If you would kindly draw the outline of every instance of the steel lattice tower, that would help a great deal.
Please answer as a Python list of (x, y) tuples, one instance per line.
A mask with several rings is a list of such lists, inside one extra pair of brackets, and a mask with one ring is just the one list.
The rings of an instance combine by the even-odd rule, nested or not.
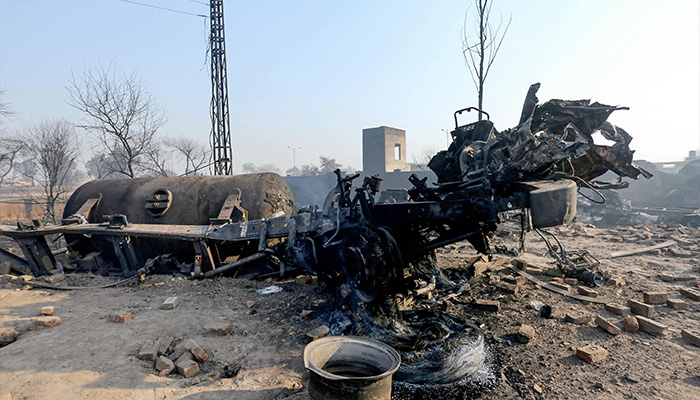
[(226, 66), (223, 6), (223, 0), (210, 0), (210, 31), (212, 95), (211, 106), (211, 120), (212, 124), (211, 139), (211, 146), (214, 170), (214, 175), (233, 175), (233, 155), (231, 143), (229, 116), (228, 93)]

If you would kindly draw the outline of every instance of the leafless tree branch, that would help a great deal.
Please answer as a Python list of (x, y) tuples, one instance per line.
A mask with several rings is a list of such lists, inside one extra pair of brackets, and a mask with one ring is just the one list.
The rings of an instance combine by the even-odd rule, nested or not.
[(102, 149), (102, 153), (110, 158), (108, 165), (113, 166), (114, 172), (132, 179), (145, 170), (151, 170), (154, 166), (148, 167), (148, 151), (152, 148), (158, 129), (165, 123), (165, 115), (157, 103), (155, 96), (148, 91), (144, 82), (138, 74), (134, 73), (128, 75), (124, 72), (117, 76), (114, 65), (110, 65), (106, 68), (99, 66), (93, 71), (87, 70), (77, 78), (73, 73), (68, 88), (68, 104), (83, 113), (83, 119), (77, 126), (88, 131)]
[[(465, 14), (464, 23), (461, 33), (461, 37), (463, 48), (463, 56), (478, 94), (478, 108), (483, 110), (484, 85), (491, 67), (500, 49), (511, 22), (511, 17), (501, 34), (503, 20), (502, 15), (498, 26), (495, 30), (490, 20), (493, 1), (485, 0), (474, 0), (475, 7), (473, 11), (474, 20), (473, 25), (475, 32), (475, 39), (470, 38), (467, 21), (472, 9), (468, 8)], [(482, 113), (479, 112), (479, 120), (482, 120)]]
[(24, 147), (26, 151), (27, 160), (34, 164), (36, 168), (26, 168), (24, 174), (33, 174), (27, 177), (37, 181), (43, 186), (46, 203), (45, 221), (56, 222), (55, 207), (56, 201), (67, 192), (67, 186), (72, 182), (76, 175), (76, 160), (78, 156), (78, 150), (77, 145), (74, 141), (75, 133), (72, 125), (66, 121), (60, 120), (47, 121), (28, 127), (23, 137)]

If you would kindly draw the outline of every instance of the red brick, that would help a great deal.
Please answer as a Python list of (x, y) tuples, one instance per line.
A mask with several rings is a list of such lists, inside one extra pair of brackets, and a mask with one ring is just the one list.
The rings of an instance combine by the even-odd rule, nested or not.
[(642, 294), (644, 303), (656, 305), (659, 304), (665, 304), (668, 298), (668, 294), (664, 292), (646, 292)]
[(41, 308), (41, 315), (47, 316), (51, 316), (54, 315), (55, 309), (53, 306), (46, 306)]
[(622, 332), (621, 329), (610, 322), (599, 316), (596, 316), (595, 322), (597, 326), (604, 330), (613, 335), (618, 335)]
[(578, 279), (574, 278), (564, 278), (564, 282), (567, 284), (574, 286), (578, 284)]
[(551, 285), (564, 290), (569, 291), (572, 289), (570, 285), (563, 283), (555, 282), (553, 281), (549, 283)]
[(131, 314), (129, 313), (116, 313), (118, 314), (113, 314), (110, 316), (110, 320), (114, 322), (121, 323), (125, 323), (129, 322), (132, 318)]
[(635, 316), (628, 316), (623, 319), (623, 323), (626, 331), (634, 333), (635, 332), (639, 329), (639, 324)]
[(665, 325), (642, 316), (637, 316), (638, 321), (640, 330), (652, 334), (659, 336), (666, 336), (668, 333), (668, 327)]
[(499, 310), (500, 303), (497, 301), (482, 299), (477, 299), (473, 301), (473, 306), (478, 309), (494, 312), (498, 312)]
[(190, 348), (189, 350), (193, 355), (198, 362), (205, 362), (208, 358), (208, 354), (200, 347), (196, 347), (194, 348)]
[(683, 329), (682, 331), (681, 329), (681, 336), (688, 341), (696, 346), (700, 346), (700, 332)]
[(247, 308), (251, 308), (255, 306), (255, 301), (246, 301), (245, 305), (246, 305)]
[(55, 316), (43, 316), (41, 317), (37, 317), (35, 320), (35, 324), (40, 326), (53, 327), (58, 325), (61, 324), (61, 320), (59, 317)]
[(679, 310), (684, 310), (689, 308), (689, 305), (685, 302), (681, 300), (669, 299), (668, 299), (666, 303), (667, 306), (672, 309)]
[(584, 325), (589, 323), (593, 320), (593, 316), (591, 313), (583, 312), (570, 312), (565, 315), (565, 321), (580, 325)]
[(588, 345), (588, 346), (577, 348), (576, 353), (577, 357), (589, 363), (594, 363), (602, 360), (606, 358), (608, 354), (607, 350), (599, 346), (595, 345)]
[(184, 360), (176, 365), (179, 374), (187, 378), (194, 376), (199, 373), (199, 367), (198, 363), (192, 360)]
[(584, 286), (578, 286), (577, 289), (578, 293), (585, 296), (589, 297), (596, 298), (598, 297), (598, 293), (594, 290)]
[(204, 331), (209, 334), (222, 336), (230, 334), (232, 332), (233, 326), (230, 324), (223, 323), (219, 324), (209, 324), (204, 327)]
[(654, 306), (640, 302), (635, 300), (629, 299), (627, 303), (632, 313), (644, 316), (649, 318), (654, 315)]
[(618, 304), (614, 304), (610, 303), (612, 304), (605, 304), (605, 309), (610, 312), (617, 315), (623, 316), (629, 313), (629, 308)]
[(689, 289), (683, 288), (679, 290), (681, 294), (691, 299), (696, 301), (700, 301), (700, 291), (693, 289)]
[(515, 285), (510, 284), (503, 282), (500, 283), (495, 286), (500, 290), (510, 294), (517, 295), (519, 294), (519, 287)]
[(322, 338), (328, 335), (330, 332), (328, 327), (324, 325), (322, 325), (312, 330), (307, 332), (305, 335), (308, 341), (311, 342), (318, 339)]

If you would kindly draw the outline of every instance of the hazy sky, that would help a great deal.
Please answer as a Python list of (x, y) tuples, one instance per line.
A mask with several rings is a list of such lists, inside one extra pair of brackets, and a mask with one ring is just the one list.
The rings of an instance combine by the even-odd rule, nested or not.
[[(476, 93), (462, 56), (460, 33), (470, 1), (226, 1), (225, 12), (230, 109), (236, 171), (246, 162), (273, 163), (284, 170), (292, 166), (292, 152), (286, 146), (300, 146), (296, 164), (316, 163), (320, 154), (334, 157), (342, 164), (361, 169), (361, 129), (385, 125), (407, 130), (409, 158), (425, 149), (446, 147), (446, 136), (440, 129), (452, 129), (454, 110), (476, 104)], [(512, 14), (512, 23), (486, 84), (484, 107), (500, 130), (516, 125), (525, 95), (531, 83), (541, 82), (539, 100), (587, 98), (609, 104), (630, 106), (630, 111), (616, 111), (609, 120), (630, 132), (637, 158), (658, 161), (678, 160), (700, 145), (700, 0), (655, 0), (517, 1), (495, 0), (492, 18), (498, 21), (499, 9), (506, 20)], [(17, 115), (4, 126), (12, 131), (42, 119), (62, 117), (75, 122), (80, 115), (65, 103), (68, 78), (98, 64), (115, 64), (125, 72), (138, 71), (167, 111), (168, 121), (161, 133), (173, 136), (189, 136), (208, 143), (211, 88), (205, 59), (208, 20), (112, 0), (0, 0), (0, 87)], [(191, 0), (137, 0), (146, 3), (207, 15), (208, 7)]]

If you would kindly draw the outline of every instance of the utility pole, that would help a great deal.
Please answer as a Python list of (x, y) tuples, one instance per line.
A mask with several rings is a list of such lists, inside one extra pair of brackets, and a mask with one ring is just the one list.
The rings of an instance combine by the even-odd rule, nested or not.
[(223, 0), (210, 0), (210, 28), (211, 74), (212, 89), (211, 112), (212, 129), (211, 134), (211, 146), (213, 161), (214, 175), (233, 175), (233, 156), (230, 129), (225, 48), (223, 4)]
[(293, 170), (296, 174), (296, 160), (295, 155), (297, 150), (301, 149), (301, 147), (294, 147), (288, 146), (286, 147), (293, 151)]

